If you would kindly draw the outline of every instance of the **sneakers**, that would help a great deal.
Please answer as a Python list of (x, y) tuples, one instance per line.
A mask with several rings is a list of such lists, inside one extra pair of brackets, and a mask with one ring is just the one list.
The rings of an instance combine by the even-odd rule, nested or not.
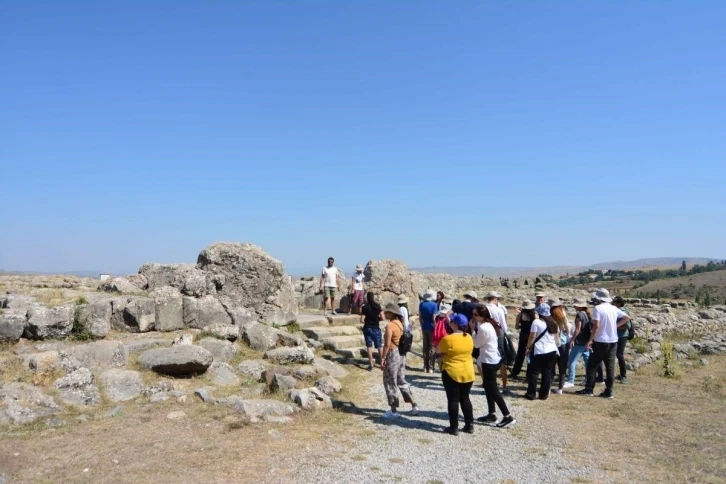
[(369, 365), (367, 367), (367, 371), (371, 372), (373, 370), (373, 366)]
[(507, 389), (503, 389), (501, 393), (506, 396), (513, 396), (513, 392), (510, 389), (506, 388)]
[(590, 397), (594, 396), (592, 389), (587, 389), (587, 388), (574, 392), (579, 395), (590, 396)]
[(382, 417), (386, 419), (395, 419), (400, 418), (400, 414), (393, 412), (390, 410), (389, 410), (385, 412)]
[(573, 388), (575, 386), (574, 383), (568, 382), (567, 382), (563, 385), (563, 389), (569, 388)]
[(474, 432), (474, 428), (472, 424), (467, 424), (469, 425), (465, 425), (462, 430), (463, 432), (469, 434), (473, 434)]
[(563, 393), (564, 392), (560, 389), (553, 389), (553, 393), (555, 394), (562, 395)]
[(416, 416), (419, 414), (420, 410), (418, 406), (416, 405), (414, 405), (411, 410), (411, 415)]
[(496, 425), (497, 428), (506, 428), (511, 426), (515, 424), (516, 420), (510, 415), (510, 416), (505, 417), (498, 423)]
[(447, 433), (454, 436), (458, 435), (459, 431), (458, 428), (447, 427), (443, 429), (444, 434), (445, 433)]
[(483, 423), (487, 425), (496, 425), (497, 421), (497, 417), (493, 414), (490, 414), (485, 416), (477, 418), (477, 421)]
[(612, 391), (606, 390), (599, 394), (599, 397), (609, 399), (614, 399), (614, 395), (613, 395)]
[(626, 384), (628, 383), (628, 379), (625, 377), (618, 378), (618, 380), (621, 384)]
[(532, 394), (525, 394), (524, 397), (525, 398), (528, 400), (534, 400), (536, 399), (536, 395)]

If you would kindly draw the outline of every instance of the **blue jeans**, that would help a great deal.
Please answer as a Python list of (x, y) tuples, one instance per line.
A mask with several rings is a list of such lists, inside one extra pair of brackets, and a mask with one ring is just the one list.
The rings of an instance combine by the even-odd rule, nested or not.
[(589, 351), (585, 351), (585, 345), (574, 345), (570, 351), (569, 356), (569, 361), (568, 376), (567, 380), (568, 382), (574, 384), (575, 380), (576, 366), (578, 359), (582, 356), (586, 368), (589, 359), (590, 353)]

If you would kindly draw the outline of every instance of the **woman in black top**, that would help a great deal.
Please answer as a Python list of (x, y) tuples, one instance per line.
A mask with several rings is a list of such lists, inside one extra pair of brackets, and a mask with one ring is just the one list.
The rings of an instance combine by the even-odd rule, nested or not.
[(365, 340), (369, 362), (368, 371), (372, 371), (374, 365), (373, 354), (373, 347), (377, 348), (379, 355), (379, 366), (380, 364), (380, 352), (382, 344), (382, 336), (380, 327), (380, 323), (384, 318), (381, 306), (375, 299), (375, 294), (372, 292), (367, 292), (367, 302), (361, 307), (360, 312), (361, 317), (360, 321), (363, 325), (363, 332)]

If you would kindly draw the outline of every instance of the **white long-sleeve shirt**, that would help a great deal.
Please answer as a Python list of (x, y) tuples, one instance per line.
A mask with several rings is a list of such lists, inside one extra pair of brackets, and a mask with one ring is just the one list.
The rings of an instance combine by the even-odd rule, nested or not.
[(485, 323), (481, 324), (477, 324), (477, 330), (473, 337), (475, 347), (480, 349), (480, 353), (476, 363), (483, 364), (496, 364), (500, 362), (502, 358), (499, 352), (498, 343), (498, 338), (493, 325), (489, 323)]

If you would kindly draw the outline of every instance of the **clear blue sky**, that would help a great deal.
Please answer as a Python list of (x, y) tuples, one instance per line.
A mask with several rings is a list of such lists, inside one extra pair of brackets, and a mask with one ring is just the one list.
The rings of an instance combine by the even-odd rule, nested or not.
[(194, 262), (200, 249), (216, 240), (245, 241), (260, 245), (291, 268), (319, 268), (331, 254), (345, 270), (370, 259), (401, 258), (412, 266), (471, 265), (517, 266), (579, 264), (654, 256), (726, 257), (726, 2), (617, 2), (221, 1), (138, 1), (104, 2), (4, 0), (0, 5), (0, 204), (0, 269), (55, 271), (91, 269), (133, 273), (143, 262)]

